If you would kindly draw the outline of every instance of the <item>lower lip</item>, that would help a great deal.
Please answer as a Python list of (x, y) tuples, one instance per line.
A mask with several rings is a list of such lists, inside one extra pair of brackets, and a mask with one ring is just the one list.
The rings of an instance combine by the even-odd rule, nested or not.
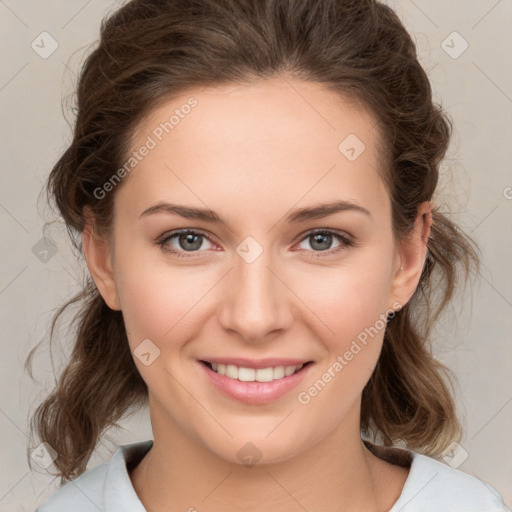
[(254, 405), (271, 403), (289, 392), (298, 385), (309, 371), (313, 363), (306, 364), (297, 372), (289, 376), (269, 382), (247, 382), (236, 379), (229, 378), (214, 371), (208, 366), (198, 360), (198, 363), (211, 381), (221, 392), (230, 397), (244, 403)]

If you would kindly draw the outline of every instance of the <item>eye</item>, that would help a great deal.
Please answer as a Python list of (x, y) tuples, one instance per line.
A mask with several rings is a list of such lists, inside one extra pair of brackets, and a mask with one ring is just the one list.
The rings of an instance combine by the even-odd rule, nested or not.
[[(343, 250), (354, 245), (355, 245), (354, 241), (344, 234), (339, 233), (336, 231), (324, 229), (320, 229), (307, 233), (300, 243), (307, 241), (314, 250), (310, 256), (314, 258), (328, 256)], [(334, 249), (330, 249), (334, 238), (341, 242)]]
[[(168, 233), (167, 233), (156, 242), (163, 250), (172, 254), (178, 257), (194, 257), (185, 253), (191, 253), (198, 252), (203, 245), (203, 243), (206, 239), (209, 243), (212, 243), (209, 237), (203, 232), (199, 230), (185, 229)], [(172, 239), (176, 239), (174, 246), (169, 243)]]
[[(205, 240), (212, 245), (212, 242), (208, 234), (200, 230), (187, 229), (183, 229), (164, 234), (156, 243), (166, 252), (178, 257), (194, 257), (194, 253), (200, 252)], [(333, 230), (323, 229), (319, 229), (308, 233), (302, 238), (301, 243), (312, 240), (310, 244), (314, 251), (307, 250), (312, 258), (328, 256), (355, 245), (354, 241), (346, 235)], [(333, 250), (331, 247), (334, 238), (338, 240), (339, 244)], [(174, 244), (169, 243), (175, 240)]]

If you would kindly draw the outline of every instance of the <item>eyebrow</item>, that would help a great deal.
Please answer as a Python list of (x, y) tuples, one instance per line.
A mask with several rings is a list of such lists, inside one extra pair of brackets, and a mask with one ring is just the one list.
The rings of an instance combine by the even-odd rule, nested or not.
[[(320, 219), (339, 212), (348, 211), (355, 211), (371, 217), (370, 211), (356, 203), (340, 200), (334, 202), (315, 205), (308, 207), (293, 210), (285, 217), (283, 222), (292, 223), (297, 223), (315, 219)], [(178, 215), (184, 218), (203, 221), (217, 224), (222, 223), (226, 224), (224, 220), (213, 210), (173, 204), (165, 202), (160, 202), (148, 208), (141, 213), (139, 218), (161, 213)]]

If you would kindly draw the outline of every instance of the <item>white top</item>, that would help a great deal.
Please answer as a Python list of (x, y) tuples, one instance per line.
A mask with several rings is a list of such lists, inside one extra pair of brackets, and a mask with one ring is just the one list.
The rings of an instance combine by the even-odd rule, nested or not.
[[(427, 456), (403, 449), (382, 447), (373, 445), (365, 440), (365, 444), (370, 450), (381, 458), (402, 465), (410, 466), (409, 474), (400, 496), (389, 512), (509, 512), (499, 495), (493, 488), (474, 477)], [(49, 499), (34, 512), (119, 512), (146, 512), (132, 485), (127, 466), (133, 467), (140, 461), (153, 445), (153, 440), (120, 446), (110, 460), (82, 473), (79, 477), (63, 486)]]

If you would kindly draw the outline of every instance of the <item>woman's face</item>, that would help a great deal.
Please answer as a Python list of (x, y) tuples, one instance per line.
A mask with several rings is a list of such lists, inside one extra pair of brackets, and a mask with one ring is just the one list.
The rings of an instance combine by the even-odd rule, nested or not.
[[(135, 363), (148, 387), (153, 425), (174, 425), (222, 458), (240, 463), (248, 453), (261, 463), (285, 460), (334, 432), (358, 432), (361, 394), (378, 360), (388, 313), (403, 306), (413, 292), (419, 275), (400, 271), (402, 251), (392, 236), (390, 199), (377, 171), (384, 164), (376, 146), (378, 134), (374, 117), (319, 85), (288, 79), (275, 79), (246, 86), (237, 85), (193, 90), (159, 107), (140, 125), (132, 144), (137, 163), (115, 191), (115, 213), (110, 261), (113, 271), (112, 287), (97, 282), (108, 305), (122, 311)], [(264, 383), (250, 382), (252, 378), (280, 377), (280, 370), (239, 372), (246, 381), (220, 376), (201, 362), (245, 358), (244, 368), (288, 366), (311, 361), (296, 375)], [(191, 235), (176, 234), (176, 230), (191, 230)], [(319, 208), (336, 203), (340, 208)], [(294, 361), (261, 361), (268, 358)]]

